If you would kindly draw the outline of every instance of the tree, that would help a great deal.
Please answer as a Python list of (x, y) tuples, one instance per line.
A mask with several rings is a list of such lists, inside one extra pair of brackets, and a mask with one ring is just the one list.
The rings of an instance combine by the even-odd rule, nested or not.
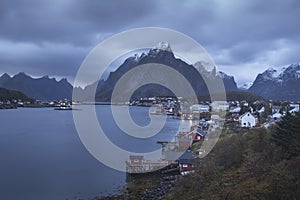
[(293, 115), (289, 113), (284, 117), (283, 117), (281, 121), (277, 123), (276, 127), (272, 134), (272, 141), (276, 144), (282, 147), (284, 151), (288, 153), (288, 157), (290, 158), (294, 156), (298, 156), (300, 152), (300, 114), (299, 112), (294, 115)]

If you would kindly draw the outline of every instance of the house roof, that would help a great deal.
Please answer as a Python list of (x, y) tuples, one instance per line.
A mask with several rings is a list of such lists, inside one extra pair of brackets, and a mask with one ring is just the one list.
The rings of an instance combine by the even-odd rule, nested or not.
[(192, 164), (194, 160), (194, 156), (192, 152), (188, 151), (187, 151), (183, 153), (178, 160), (180, 162), (178, 163), (185, 164)]
[(131, 155), (129, 156), (130, 160), (143, 160), (143, 156), (135, 155)]
[(249, 115), (255, 118), (250, 112), (247, 112), (245, 113), (238, 118), (240, 119), (249, 114), (251, 114)]
[(207, 131), (204, 131), (199, 128), (198, 128), (194, 130), (195, 132), (200, 134), (201, 136), (205, 136), (207, 133)]
[(271, 116), (274, 118), (281, 118), (283, 115), (280, 113), (278, 112), (274, 114)]

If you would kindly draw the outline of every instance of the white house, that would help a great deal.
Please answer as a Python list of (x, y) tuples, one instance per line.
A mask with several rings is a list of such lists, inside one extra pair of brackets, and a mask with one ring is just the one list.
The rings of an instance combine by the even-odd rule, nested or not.
[(284, 116), (278, 112), (274, 114), (270, 117), (273, 118), (275, 120), (279, 120)]
[(291, 109), (288, 111), (291, 113), (299, 112), (299, 104), (291, 104), (289, 105)]
[(231, 113), (239, 113), (241, 109), (241, 108), (237, 106), (238, 107), (231, 107), (229, 111)]
[(250, 127), (250, 128), (255, 126), (256, 124), (256, 118), (249, 112), (247, 112), (245, 113), (239, 117), (239, 122), (242, 128), (243, 127)]
[(192, 112), (197, 112), (201, 113), (205, 112), (209, 112), (209, 105), (203, 104), (195, 104), (191, 106), (190, 109)]
[(210, 106), (212, 107), (212, 111), (218, 112), (223, 111), (227, 111), (229, 110), (229, 106), (228, 102), (224, 101), (213, 101)]
[(260, 112), (260, 114), (265, 112), (265, 107), (263, 106), (262, 108), (257, 111), (259, 114)]

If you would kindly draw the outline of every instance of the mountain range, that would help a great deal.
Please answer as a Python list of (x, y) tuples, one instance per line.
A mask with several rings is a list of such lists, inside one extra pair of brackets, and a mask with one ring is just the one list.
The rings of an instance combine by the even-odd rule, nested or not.
[[(279, 71), (273, 68), (270, 68), (257, 76), (254, 82), (244, 84), (242, 88), (238, 88), (233, 76), (230, 76), (223, 72), (217, 72), (215, 66), (208, 66), (209, 64), (202, 61), (197, 62), (192, 65), (187, 63), (180, 59), (175, 57), (169, 44), (164, 42), (144, 53), (127, 58), (115, 71), (110, 72), (108, 78), (87, 86), (83, 89), (79, 87), (74, 88), (81, 98), (76, 100), (85, 100), (92, 89), (97, 85), (96, 94), (96, 101), (110, 101), (111, 95), (114, 87), (119, 79), (128, 71), (140, 65), (153, 63), (166, 65), (177, 71), (185, 77), (196, 92), (197, 96), (205, 96), (209, 94), (206, 84), (207, 80), (212, 83), (219, 80), (223, 81), (227, 93), (244, 91), (253, 93), (267, 99), (286, 101), (300, 101), (300, 67), (299, 63), (290, 65), (285, 67)], [(46, 76), (39, 78), (33, 78), (23, 73), (16, 74), (12, 77), (5, 73), (0, 78), (0, 87), (21, 92), (27, 96), (34, 99), (52, 101), (52, 100), (71, 99), (72, 95), (73, 87), (65, 78), (58, 81), (54, 78), (50, 78)], [(132, 95), (132, 99), (137, 99), (141, 97), (160, 96), (169, 96), (174, 94), (170, 90), (157, 84), (147, 84), (137, 89)], [(126, 91), (121, 91), (120, 97), (133, 89), (129, 87)], [(138, 76), (145, 77), (149, 76), (146, 71)], [(158, 71), (157, 76), (162, 75)], [(181, 84), (175, 82), (173, 84)], [(200, 71), (201, 75), (197, 72)]]
[(58, 81), (54, 78), (50, 78), (46, 76), (39, 78), (33, 78), (26, 74), (22, 72), (17, 74), (12, 77), (5, 73), (0, 78), (0, 87), (11, 90), (19, 91), (23, 93), (27, 96), (34, 99), (48, 101), (66, 99), (71, 99), (73, 87), (65, 78)]

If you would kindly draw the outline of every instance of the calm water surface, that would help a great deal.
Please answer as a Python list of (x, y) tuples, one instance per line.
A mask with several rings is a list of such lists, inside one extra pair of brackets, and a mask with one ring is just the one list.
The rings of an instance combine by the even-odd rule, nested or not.
[[(111, 169), (102, 164), (90, 155), (81, 142), (75, 128), (72, 115), (72, 111), (56, 111), (51, 108), (23, 108), (14, 110), (0, 110), (0, 199), (68, 199), (89, 198), (104, 195), (111, 194), (117, 191), (126, 184), (125, 173)], [(164, 128), (160, 133), (146, 141), (141, 139), (133, 138), (123, 133), (115, 124), (110, 111), (110, 106), (97, 106), (96, 110), (100, 122), (111, 141), (117, 145), (128, 150), (137, 151), (146, 151), (156, 149), (160, 147), (156, 143), (157, 140), (171, 140), (178, 130), (180, 121), (168, 118)], [(131, 114), (136, 123), (140, 125), (146, 125), (149, 123), (148, 108), (140, 107), (131, 107)]]

